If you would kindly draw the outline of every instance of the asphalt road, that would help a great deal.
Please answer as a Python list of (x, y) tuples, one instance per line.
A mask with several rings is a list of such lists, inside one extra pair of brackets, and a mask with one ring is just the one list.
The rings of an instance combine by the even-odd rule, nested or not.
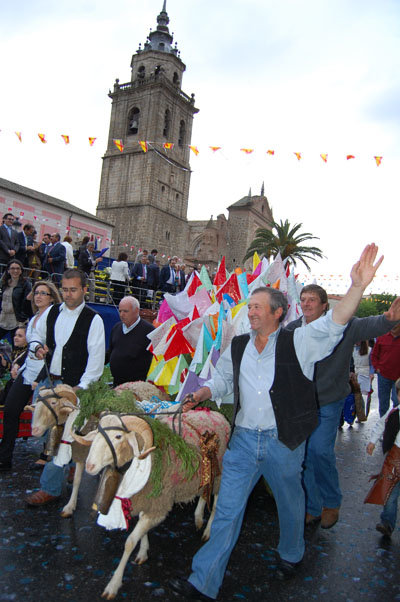
[[(278, 540), (278, 524), (274, 502), (268, 495), (262, 483), (257, 485), (250, 499), (239, 541), (232, 555), (218, 601), (240, 600), (281, 602), (317, 600), (354, 602), (363, 600), (385, 602), (400, 600), (400, 530), (398, 526), (389, 542), (374, 529), (379, 519), (380, 507), (362, 504), (369, 487), (368, 477), (380, 470), (383, 454), (378, 450), (371, 459), (365, 452), (369, 432), (377, 417), (377, 402), (374, 398), (368, 423), (344, 427), (337, 437), (337, 456), (344, 498), (339, 522), (330, 530), (316, 529), (306, 535), (307, 544), (305, 557), (299, 572), (292, 581), (284, 583), (274, 582), (271, 576), (274, 566), (273, 550)], [(96, 478), (85, 475), (76, 513), (72, 519), (61, 519), (58, 513), (68, 498), (69, 488), (65, 488), (61, 502), (43, 508), (31, 509), (24, 504), (25, 495), (39, 486), (39, 474), (31, 468), (39, 452), (38, 443), (32, 439), (26, 442), (18, 439), (12, 472), (0, 475), (0, 574), (1, 580), (0, 601), (33, 601), (50, 600), (80, 602), (98, 599), (121, 557), (126, 532), (108, 532), (97, 525), (90, 509), (97, 483)], [(141, 567), (129, 562), (118, 599), (143, 602), (158, 600), (169, 601), (178, 600), (166, 587), (168, 579), (177, 575), (185, 576), (189, 573), (191, 558), (202, 543), (193, 522), (194, 504), (174, 508), (163, 524), (150, 533), (150, 549), (148, 562)]]

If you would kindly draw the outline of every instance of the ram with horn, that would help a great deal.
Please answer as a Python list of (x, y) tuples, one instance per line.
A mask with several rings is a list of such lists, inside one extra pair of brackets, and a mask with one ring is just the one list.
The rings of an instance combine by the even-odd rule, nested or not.
[[(125, 567), (133, 550), (141, 543), (135, 561), (140, 564), (147, 560), (149, 544), (147, 534), (150, 529), (158, 525), (164, 520), (175, 503), (187, 503), (200, 496), (200, 502), (196, 508), (195, 519), (197, 529), (201, 526), (205, 502), (210, 502), (210, 495), (214, 494), (214, 505), (203, 536), (203, 541), (209, 537), (220, 480), (222, 461), (229, 437), (230, 425), (221, 413), (205, 409), (189, 411), (179, 416), (161, 416), (156, 419), (125, 415), (109, 414), (101, 417), (97, 429), (84, 436), (74, 435), (75, 439), (84, 444), (91, 445), (86, 462), (86, 471), (93, 476), (103, 471), (94, 507), (100, 511), (98, 523), (108, 529), (127, 528), (131, 516), (139, 516), (138, 522), (126, 540), (123, 555), (117, 568), (102, 595), (105, 599), (113, 599), (121, 586)], [(175, 433), (173, 429), (180, 430), (182, 435)]]
[[(78, 399), (72, 387), (66, 384), (59, 384), (55, 387), (47, 389), (42, 388), (37, 399), (37, 403), (34, 407), (26, 406), (33, 411), (32, 426), (32, 436), (39, 437), (48, 431), (49, 433), (46, 448), (47, 455), (54, 456), (53, 461), (60, 466), (68, 464), (72, 459), (76, 464), (71, 495), (69, 500), (62, 510), (61, 517), (66, 518), (71, 517), (76, 507), (78, 494), (85, 463), (88, 452), (87, 446), (83, 446), (75, 441), (71, 435), (73, 423), (79, 412)], [(98, 420), (90, 420), (85, 426), (85, 433), (96, 427)]]

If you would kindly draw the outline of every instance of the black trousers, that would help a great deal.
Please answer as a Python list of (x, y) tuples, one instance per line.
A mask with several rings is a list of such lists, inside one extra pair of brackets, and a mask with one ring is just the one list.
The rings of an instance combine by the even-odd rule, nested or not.
[(11, 462), (14, 448), (19, 426), (19, 419), (24, 407), (29, 401), (32, 394), (32, 389), (30, 385), (25, 385), (21, 373), (14, 382), (9, 391), (5, 401), (3, 421), (3, 437), (0, 446), (0, 462), (6, 463)]

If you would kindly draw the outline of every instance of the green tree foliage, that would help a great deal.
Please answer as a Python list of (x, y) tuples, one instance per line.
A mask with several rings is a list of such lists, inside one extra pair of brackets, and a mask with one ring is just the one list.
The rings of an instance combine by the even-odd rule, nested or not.
[(388, 293), (383, 293), (381, 294), (373, 294), (366, 298), (361, 301), (356, 314), (357, 317), (365, 317), (373, 315), (379, 315), (383, 313), (388, 310), (390, 306), (396, 297), (396, 295)]
[(269, 222), (272, 230), (265, 228), (258, 228), (256, 231), (256, 236), (250, 245), (245, 256), (244, 261), (250, 258), (256, 251), (260, 256), (271, 257), (276, 257), (280, 252), (282, 259), (288, 259), (295, 267), (297, 261), (301, 261), (309, 271), (310, 269), (307, 260), (320, 258), (324, 258), (322, 252), (318, 247), (310, 246), (306, 246), (302, 243), (317, 238), (310, 233), (298, 232), (302, 226), (301, 223), (292, 225), (286, 218), (285, 222), (280, 221), (279, 223), (274, 221)]

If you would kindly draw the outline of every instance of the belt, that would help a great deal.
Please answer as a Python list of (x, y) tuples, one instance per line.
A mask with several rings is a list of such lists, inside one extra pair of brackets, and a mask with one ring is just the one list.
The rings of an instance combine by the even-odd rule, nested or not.
[(63, 378), (61, 377), (63, 376), (59, 375), (52, 374), (50, 372), (49, 376), (53, 379), (59, 380)]

